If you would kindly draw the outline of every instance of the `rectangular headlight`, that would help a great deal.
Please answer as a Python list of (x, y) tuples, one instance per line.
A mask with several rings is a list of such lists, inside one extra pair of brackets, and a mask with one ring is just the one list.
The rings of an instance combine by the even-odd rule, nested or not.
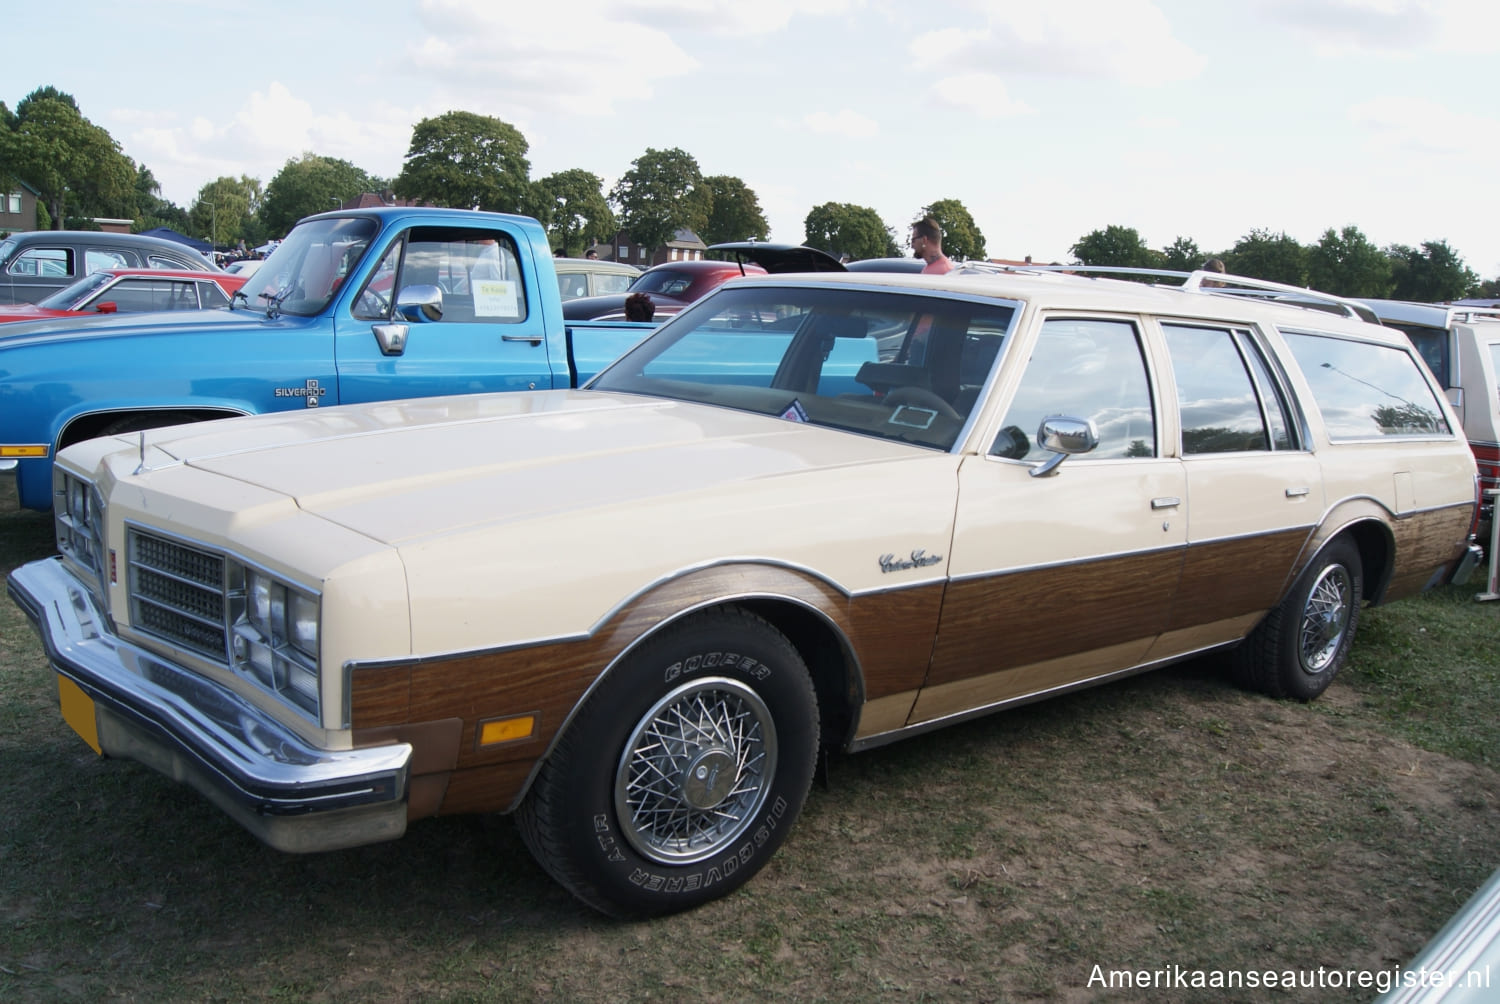
[(233, 624), (232, 668), (317, 719), (320, 705), (319, 668), (319, 640), (320, 598), (282, 581), (260, 569), (243, 565), (243, 605)]

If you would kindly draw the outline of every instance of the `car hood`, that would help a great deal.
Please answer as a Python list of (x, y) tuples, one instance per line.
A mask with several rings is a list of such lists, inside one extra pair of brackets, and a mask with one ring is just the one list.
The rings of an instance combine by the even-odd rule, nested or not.
[(210, 473), (292, 499), (298, 509), (397, 548), (481, 527), (622, 507), (634, 510), (670, 497), (721, 491), (727, 486), (857, 465), (935, 456), (910, 446), (720, 408), (630, 395), (582, 391), (546, 391), (422, 399), (267, 415), (146, 432), (144, 464), (135, 437), (120, 437), (132, 446), (114, 456), (117, 475), (144, 466), (145, 490), (157, 476), (170, 487), (174, 468)]
[(267, 323), (265, 315), (246, 310), (207, 309), (202, 310), (159, 312), (96, 313), (92, 311), (68, 312), (68, 316), (16, 321), (0, 325), (0, 349), (43, 341), (78, 340), (111, 337), (124, 337), (165, 332), (178, 333), (222, 331), (226, 326), (259, 327)]

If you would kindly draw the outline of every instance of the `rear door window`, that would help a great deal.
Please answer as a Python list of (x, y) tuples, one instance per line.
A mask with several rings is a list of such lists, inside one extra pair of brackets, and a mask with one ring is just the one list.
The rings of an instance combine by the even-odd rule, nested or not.
[(1171, 356), (1178, 394), (1183, 451), (1185, 455), (1291, 449), (1290, 423), (1287, 407), (1250, 331), (1163, 323), (1162, 328)]

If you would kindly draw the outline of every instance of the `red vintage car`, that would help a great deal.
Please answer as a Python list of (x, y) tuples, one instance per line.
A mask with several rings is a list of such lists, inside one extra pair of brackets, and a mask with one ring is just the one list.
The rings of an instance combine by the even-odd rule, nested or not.
[(0, 306), (0, 323), (5, 322), (75, 316), (78, 312), (99, 313), (185, 310), (230, 306), (230, 296), (248, 280), (248, 275), (169, 269), (105, 269), (94, 272), (34, 304), (20, 303)]

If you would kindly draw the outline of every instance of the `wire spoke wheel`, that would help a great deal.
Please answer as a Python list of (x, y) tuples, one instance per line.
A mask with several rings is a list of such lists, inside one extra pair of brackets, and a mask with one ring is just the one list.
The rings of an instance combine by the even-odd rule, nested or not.
[(724, 677), (694, 680), (669, 692), (640, 719), (624, 748), (616, 774), (614, 804), (625, 837), (638, 853), (661, 864), (687, 864), (709, 857), (740, 837), (755, 819), (766, 798), (777, 762), (777, 734), (772, 714), (760, 697), (746, 685)]
[(1304, 606), (1299, 631), (1299, 656), (1302, 669), (1309, 674), (1320, 674), (1329, 666), (1339, 651), (1350, 622), (1353, 605), (1353, 582), (1347, 569), (1339, 564), (1330, 564), (1312, 586)]

